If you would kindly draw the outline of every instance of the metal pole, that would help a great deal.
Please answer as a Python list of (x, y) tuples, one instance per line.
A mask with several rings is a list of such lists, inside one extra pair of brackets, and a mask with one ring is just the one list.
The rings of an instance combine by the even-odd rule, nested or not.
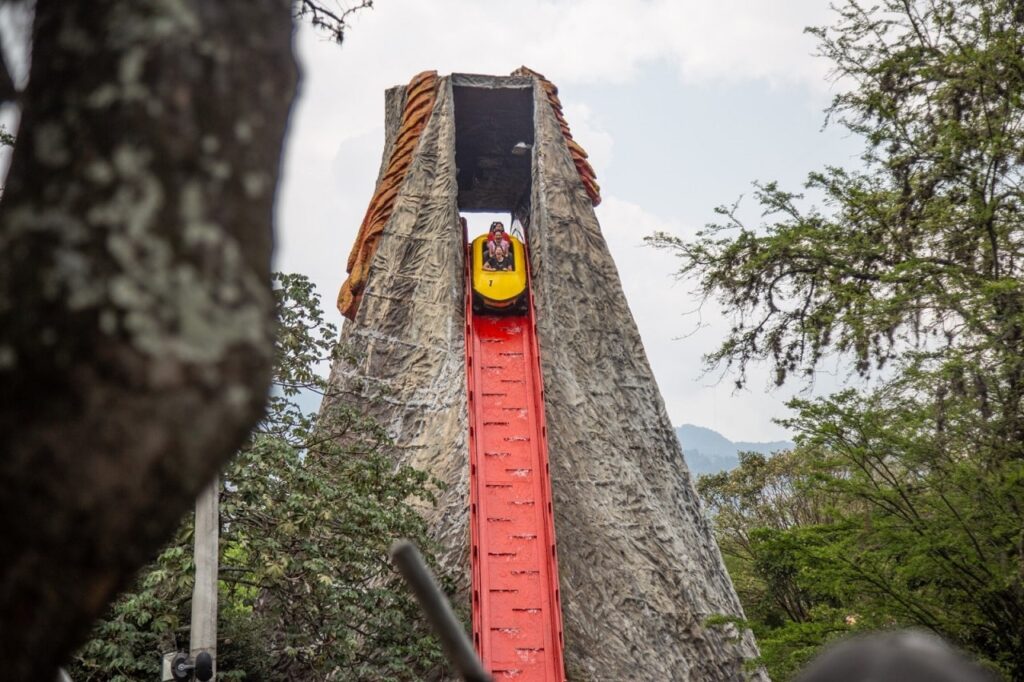
[(467, 682), (492, 682), (491, 676), (485, 671), (470, 642), (461, 624), (456, 617), (443, 593), (438, 586), (415, 545), (408, 541), (398, 541), (391, 547), (391, 557), (418, 600), (433, 628), (441, 640), (442, 645), (449, 659), (455, 667), (458, 674)]
[(194, 550), (195, 576), (192, 605), (190, 640), (190, 655), (193, 660), (202, 651), (207, 651), (213, 659), (216, 672), (217, 607), (218, 569), (219, 514), (218, 506), (219, 496), (219, 477), (215, 476), (208, 486), (202, 491), (196, 501), (194, 532)]

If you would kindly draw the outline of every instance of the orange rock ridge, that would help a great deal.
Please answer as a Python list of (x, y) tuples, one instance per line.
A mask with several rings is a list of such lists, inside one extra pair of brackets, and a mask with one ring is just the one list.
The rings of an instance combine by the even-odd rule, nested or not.
[(412, 161), (417, 142), (434, 107), (438, 77), (436, 71), (425, 71), (415, 76), (408, 84), (402, 122), (386, 170), (377, 187), (368, 207), (347, 263), (348, 277), (342, 285), (337, 302), (339, 311), (347, 318), (354, 319), (360, 303), (374, 253), (380, 236), (391, 215), (397, 195)]

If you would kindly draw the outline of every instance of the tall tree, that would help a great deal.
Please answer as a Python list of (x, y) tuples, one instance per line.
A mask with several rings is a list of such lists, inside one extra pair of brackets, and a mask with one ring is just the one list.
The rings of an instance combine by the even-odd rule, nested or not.
[(32, 35), (33, 52), (29, 83), (20, 101), (24, 115), (0, 211), (0, 477), (0, 516), (6, 524), (0, 540), (0, 646), (6, 674), (13, 679), (48, 680), (105, 605), (172, 532), (199, 489), (241, 443), (264, 410), (272, 358), (272, 304), (270, 274), (272, 206), (282, 142), (296, 82), (289, 0), (160, 1), (156, 0), (37, 0)]
[(750, 626), (757, 637), (762, 661), (773, 680), (788, 680), (810, 660), (824, 641), (835, 635), (855, 631), (859, 625), (875, 625), (874, 613), (867, 614), (863, 603), (851, 603), (854, 592), (846, 581), (834, 579), (842, 573), (842, 566), (827, 553), (834, 539), (850, 532), (833, 509), (843, 501), (820, 484), (817, 461), (805, 447), (768, 456), (754, 453), (742, 453), (739, 466), (729, 471), (700, 477), (696, 486), (714, 519), (715, 533)]
[(1024, 162), (1024, 5), (1014, 0), (888, 0), (869, 6), (851, 0), (838, 4), (835, 26), (813, 29), (843, 91), (833, 101), (828, 117), (866, 141), (861, 166), (854, 170), (831, 167), (808, 175), (807, 187), (823, 198), (823, 208), (807, 207), (801, 196), (769, 182), (757, 185), (756, 197), (768, 220), (754, 228), (744, 225), (735, 206), (719, 209), (725, 219), (690, 242), (658, 234), (651, 241), (680, 255), (683, 275), (695, 277), (704, 295), (719, 300), (734, 319), (733, 328), (707, 362), (735, 366), (741, 384), (749, 362), (771, 361), (778, 384), (811, 371), (828, 354), (846, 355), (860, 374), (877, 374), (881, 387), (867, 394), (843, 393), (823, 400), (794, 402), (798, 441), (831, 467), (823, 481), (838, 500), (833, 523), (813, 526), (844, 531), (827, 542), (819, 555), (846, 569), (842, 576), (887, 615), (879, 622), (916, 623), (950, 636), (1014, 678), (1024, 676), (1024, 553), (1020, 532), (1024, 522)]

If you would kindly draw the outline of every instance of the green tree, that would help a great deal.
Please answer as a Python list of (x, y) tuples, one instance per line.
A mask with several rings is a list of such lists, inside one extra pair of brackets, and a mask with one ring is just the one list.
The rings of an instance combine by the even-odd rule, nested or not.
[[(681, 257), (680, 275), (696, 278), (701, 294), (720, 301), (734, 321), (729, 334), (707, 362), (734, 367), (741, 385), (750, 362), (771, 362), (777, 384), (812, 372), (825, 355), (849, 357), (857, 373), (876, 376), (877, 388), (863, 395), (850, 391), (816, 401), (795, 401), (790, 425), (817, 484), (808, 492), (828, 502), (829, 518), (782, 530), (764, 518), (748, 520), (747, 535), (772, 542), (762, 553), (783, 569), (780, 588), (796, 579), (799, 597), (857, 613), (873, 625), (920, 624), (951, 638), (1015, 679), (1024, 678), (1024, 391), (1024, 217), (1024, 127), (1024, 3), (1008, 0), (886, 0), (871, 7), (849, 0), (838, 5), (835, 26), (813, 29), (843, 91), (833, 101), (828, 117), (866, 141), (861, 166), (853, 170), (831, 167), (809, 174), (806, 187), (822, 198), (822, 207), (808, 207), (802, 196), (770, 182), (757, 184), (755, 195), (766, 219), (754, 228), (742, 223), (736, 206), (718, 209), (725, 220), (688, 241), (659, 233), (650, 240)], [(787, 622), (802, 623), (806, 613), (793, 611)]]
[[(297, 402), (310, 394), (328, 396), (329, 384), (316, 373), (317, 365), (343, 351), (335, 345), (336, 330), (321, 318), (319, 300), (307, 279), (297, 276), (280, 276), (276, 290), (280, 328), (277, 338), (273, 393), (268, 414), (222, 476), (221, 508), (220, 614), (217, 675), (224, 679), (279, 680), (413, 680), (442, 665), (439, 646), (424, 628), (416, 606), (388, 562), (387, 549), (399, 537), (413, 538), (429, 551), (431, 545), (415, 505), (432, 502), (433, 483), (421, 472), (393, 465), (386, 433), (357, 409), (333, 399), (318, 415), (304, 413)], [(191, 524), (189, 520), (129, 593), (122, 595), (75, 658), (75, 680), (149, 680), (159, 673), (160, 652), (187, 647), (189, 607), (192, 585)]]
[(756, 453), (742, 453), (739, 466), (730, 471), (699, 477), (697, 488), (714, 518), (716, 538), (745, 611), (748, 625), (753, 630), (761, 651), (760, 661), (774, 680), (788, 680), (814, 656), (824, 641), (862, 628), (865, 624), (863, 604), (855, 607), (843, 580), (835, 580), (843, 570), (830, 555), (834, 540), (851, 530), (839, 522), (833, 510), (837, 498), (819, 484), (820, 468), (804, 447), (766, 457)]

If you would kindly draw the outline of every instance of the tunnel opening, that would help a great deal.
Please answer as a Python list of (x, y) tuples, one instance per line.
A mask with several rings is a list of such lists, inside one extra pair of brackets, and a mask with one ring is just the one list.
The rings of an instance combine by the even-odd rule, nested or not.
[(531, 182), (532, 153), (534, 141), (533, 102), (533, 84), (530, 78), (493, 78), (459, 74), (453, 76), (453, 87), (455, 126), (455, 148), (458, 190), (458, 207), (460, 212), (494, 214), (520, 218), (525, 217), (523, 207), (528, 205)]

